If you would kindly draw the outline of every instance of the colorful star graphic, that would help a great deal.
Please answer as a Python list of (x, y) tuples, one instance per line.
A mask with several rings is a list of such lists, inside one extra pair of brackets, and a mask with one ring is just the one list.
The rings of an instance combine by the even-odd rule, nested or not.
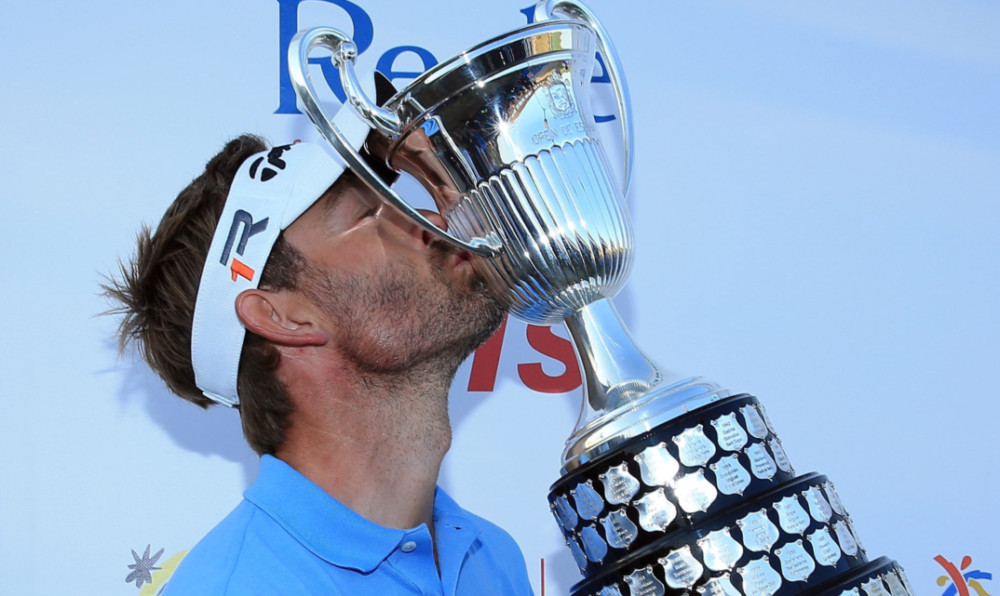
[(960, 566), (956, 566), (941, 555), (934, 558), (946, 571), (948, 575), (938, 577), (937, 584), (942, 587), (947, 586), (942, 596), (971, 596), (969, 588), (975, 591), (978, 596), (991, 596), (978, 580), (992, 580), (992, 574), (977, 570), (965, 571), (972, 565), (972, 559), (969, 555), (962, 558)]

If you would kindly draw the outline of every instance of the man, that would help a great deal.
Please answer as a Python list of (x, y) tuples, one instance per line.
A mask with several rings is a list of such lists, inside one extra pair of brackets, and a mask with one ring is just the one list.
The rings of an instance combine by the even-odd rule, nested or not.
[[(472, 270), (472, 256), (445, 245), (387, 206), (323, 147), (304, 143), (268, 149), (259, 138), (244, 136), (229, 143), (175, 200), (152, 235), (144, 229), (134, 260), (107, 289), (122, 304), (121, 342), (136, 340), (143, 355), (176, 394), (204, 407), (217, 402), (239, 407), (246, 439), (262, 457), (259, 479), (246, 491), (244, 501), (191, 551), (168, 584), (167, 595), (212, 594), (531, 594), (523, 557), (513, 540), (497, 527), (461, 509), (436, 484), (441, 460), (451, 443), (446, 396), (459, 363), (498, 327), (504, 312)], [(365, 135), (354, 132), (351, 142), (359, 147)]]

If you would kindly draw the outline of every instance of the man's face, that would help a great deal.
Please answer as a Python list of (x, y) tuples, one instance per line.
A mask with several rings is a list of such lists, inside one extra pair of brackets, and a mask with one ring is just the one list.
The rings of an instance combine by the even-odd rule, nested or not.
[(367, 372), (398, 372), (431, 360), (456, 366), (498, 328), (504, 310), (473, 271), (471, 259), (476, 258), (433, 238), (409, 219), (381, 203), (369, 189), (353, 175), (337, 184), (336, 191), (322, 198), (285, 231), (285, 238), (305, 256), (308, 264), (299, 288), (330, 318), (328, 331), (346, 356)]

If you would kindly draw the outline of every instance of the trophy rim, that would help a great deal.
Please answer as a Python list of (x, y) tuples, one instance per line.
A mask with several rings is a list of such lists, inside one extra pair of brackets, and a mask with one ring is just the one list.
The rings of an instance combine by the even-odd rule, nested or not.
[[(471, 66), (476, 59), (493, 51), (537, 34), (546, 30), (584, 30), (596, 39), (596, 32), (584, 21), (573, 19), (555, 19), (532, 23), (496, 36), (450, 57), (424, 72), (385, 101), (384, 108), (397, 113), (408, 104), (413, 102), (414, 96), (421, 95), (416, 91), (431, 89), (437, 81)], [(417, 102), (421, 114), (431, 113), (439, 103), (455, 95), (468, 85), (457, 89), (453, 86), (434, 103), (427, 105)], [(418, 125), (421, 117), (407, 119), (399, 133), (400, 138), (405, 137), (409, 130)], [(565, 51), (572, 48), (557, 48), (538, 54), (540, 56), (558, 51)], [(470, 79), (469, 84), (474, 84), (476, 79)]]

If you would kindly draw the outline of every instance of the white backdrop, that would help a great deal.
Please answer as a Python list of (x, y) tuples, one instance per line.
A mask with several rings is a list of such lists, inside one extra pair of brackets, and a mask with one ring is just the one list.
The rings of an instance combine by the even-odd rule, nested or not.
[[(870, 555), (889, 555), (902, 562), (919, 594), (947, 593), (937, 554), (970, 572), (1000, 573), (997, 436), (1000, 336), (997, 265), (1000, 254), (1000, 5), (976, 0), (820, 3), (735, 1), (724, 4), (590, 0), (618, 46), (633, 91), (638, 162), (630, 199), (639, 245), (631, 281), (617, 302), (642, 348), (668, 368), (756, 394), (768, 408), (796, 470), (825, 472), (836, 482)], [(2, 124), (4, 320), (0, 380), (5, 409), (0, 426), (0, 594), (156, 594), (176, 560), (237, 503), (256, 472), (257, 460), (242, 440), (234, 411), (203, 411), (174, 398), (137, 358), (118, 360), (98, 283), (131, 249), (139, 222), (156, 223), (168, 203), (230, 136), (252, 130), (279, 142), (315, 136), (305, 116), (279, 112), (280, 11), (295, 15), (296, 0), (7, 2), (0, 10), (0, 43), (4, 49)], [(564, 594), (580, 577), (547, 509), (545, 497), (579, 404), (579, 388), (566, 388), (563, 363), (529, 345), (523, 323), (509, 322), (497, 360), (480, 355), (473, 391), (469, 391), (471, 362), (460, 371), (453, 394), (454, 447), (443, 468), (442, 483), (462, 504), (507, 528), (523, 547), (535, 587), (553, 594)], [(303, 0), (295, 26), (326, 24), (352, 29), (346, 6), (373, 41), (359, 63), (368, 70), (396, 46), (418, 46), (439, 60), (523, 23), (529, 0), (407, 2), (403, 0)], [(148, 549), (158, 568), (148, 583), (128, 567)], [(424, 65), (412, 51), (397, 58), (394, 69), (420, 71)], [(997, 594), (1000, 581), (980, 578), (983, 588)]]

